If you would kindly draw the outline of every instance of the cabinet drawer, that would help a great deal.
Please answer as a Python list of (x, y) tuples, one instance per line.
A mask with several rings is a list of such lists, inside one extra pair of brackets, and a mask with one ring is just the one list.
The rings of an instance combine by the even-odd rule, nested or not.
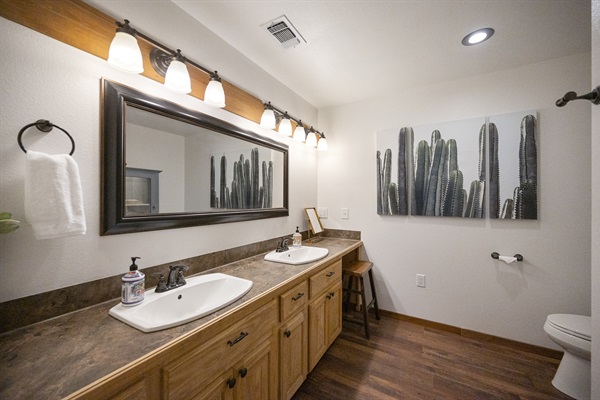
[(180, 399), (187, 398), (203, 389), (210, 380), (230, 367), (250, 350), (264, 340), (272, 335), (274, 326), (277, 322), (277, 302), (273, 300), (258, 310), (226, 327), (224, 331), (191, 351), (186, 355), (168, 364), (162, 368), (162, 374), (164, 398), (171, 399)]
[(317, 296), (328, 287), (333, 284), (340, 280), (342, 275), (342, 261), (338, 260), (312, 276), (310, 279), (310, 298), (313, 299)]
[(300, 309), (304, 307), (307, 302), (308, 298), (308, 285), (306, 280), (280, 296), (281, 318), (282, 322), (286, 320), (294, 314)]

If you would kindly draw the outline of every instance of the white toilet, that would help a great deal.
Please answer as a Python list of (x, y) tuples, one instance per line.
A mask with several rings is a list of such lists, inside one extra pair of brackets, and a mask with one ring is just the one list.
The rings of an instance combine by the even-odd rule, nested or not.
[(548, 316), (544, 326), (545, 331), (553, 341), (564, 349), (564, 355), (552, 383), (558, 390), (578, 400), (585, 400), (590, 399), (591, 385), (591, 317), (571, 314), (553, 314)]

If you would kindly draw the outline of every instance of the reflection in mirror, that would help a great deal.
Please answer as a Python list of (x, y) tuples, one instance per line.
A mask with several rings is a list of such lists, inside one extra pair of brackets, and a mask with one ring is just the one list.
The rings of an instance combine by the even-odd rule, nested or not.
[[(126, 105), (126, 160), (127, 170), (161, 170), (161, 175), (157, 175), (158, 201), (160, 209), (149, 210), (149, 213), (193, 213), (214, 211), (220, 209), (283, 208), (283, 169), (284, 156), (282, 152), (252, 143), (208, 129), (190, 124), (129, 105)], [(126, 201), (136, 198), (129, 191), (131, 186), (126, 185)], [(126, 206), (126, 215), (134, 215), (129, 213), (131, 207)], [(135, 207), (135, 213), (139, 212), (139, 207)]]
[(288, 146), (242, 129), (224, 121), (103, 79), (103, 157), (102, 234), (113, 234), (287, 216), (288, 158)]

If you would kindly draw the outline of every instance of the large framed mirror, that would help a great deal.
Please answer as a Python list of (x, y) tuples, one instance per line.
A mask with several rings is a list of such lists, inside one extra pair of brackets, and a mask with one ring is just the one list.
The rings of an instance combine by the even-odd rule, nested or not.
[(101, 234), (106, 235), (214, 224), (288, 216), (288, 146), (213, 117), (117, 83), (102, 79), (102, 215)]

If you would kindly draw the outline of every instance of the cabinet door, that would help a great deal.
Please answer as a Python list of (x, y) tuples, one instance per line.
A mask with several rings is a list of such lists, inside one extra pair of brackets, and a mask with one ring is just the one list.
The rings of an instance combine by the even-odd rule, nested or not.
[(339, 282), (329, 288), (309, 305), (309, 371), (311, 371), (341, 331), (341, 282)]
[(327, 330), (326, 337), (328, 347), (330, 346), (340, 333), (342, 328), (342, 287), (340, 282), (331, 289), (326, 296), (327, 301), (325, 302), (326, 307), (325, 314), (327, 319), (326, 326)]
[(287, 323), (282, 326), (279, 336), (280, 346), (280, 399), (285, 400), (290, 399), (304, 381), (307, 373), (308, 341), (308, 333), (306, 315), (306, 311), (300, 312)]
[(241, 361), (236, 367), (234, 372), (237, 382), (235, 389), (235, 400), (275, 400), (277, 396), (277, 384), (278, 380), (277, 367), (277, 342), (271, 338), (259, 346)]

